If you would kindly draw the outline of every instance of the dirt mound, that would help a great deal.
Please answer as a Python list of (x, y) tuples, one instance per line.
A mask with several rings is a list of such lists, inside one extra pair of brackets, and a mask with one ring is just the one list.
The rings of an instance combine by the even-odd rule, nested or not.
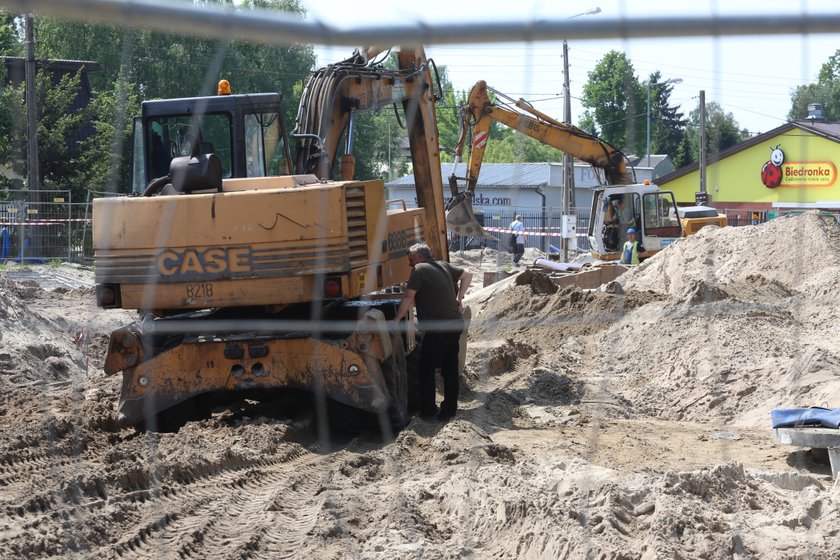
[(708, 284), (723, 284), (747, 280), (748, 277), (758, 275), (792, 289), (801, 289), (829, 268), (835, 272), (840, 259), (840, 226), (832, 219), (813, 212), (783, 217), (755, 226), (716, 228), (704, 228), (697, 234), (680, 240), (618, 279), (625, 289), (646, 290), (675, 294), (685, 290), (687, 283), (700, 279)]
[(539, 271), (527, 270), (515, 277), (514, 285), (495, 294), (493, 299), (485, 304), (479, 319), (474, 321), (470, 332), (475, 332), (477, 338), (511, 329), (515, 332), (538, 327), (551, 327), (559, 330), (547, 334), (547, 339), (531, 339), (529, 343), (548, 346), (560, 336), (574, 334), (590, 334), (604, 328), (610, 321), (648, 303), (664, 299), (661, 295), (650, 292), (633, 292), (616, 294), (598, 291), (583, 290), (574, 285), (559, 289), (552, 283), (548, 275)]
[(840, 256), (840, 225), (811, 212), (750, 227), (703, 230), (696, 236), (684, 239), (617, 280), (627, 289), (648, 289), (669, 293), (669, 299), (646, 307), (612, 325), (601, 337), (598, 345), (611, 357), (599, 361), (614, 385), (624, 386), (620, 393), (645, 413), (676, 420), (711, 421), (758, 427), (768, 425), (769, 412), (774, 408), (826, 404), (837, 407), (836, 395), (840, 394), (840, 348), (835, 327), (838, 316), (836, 301), (837, 270), (835, 264)]
[[(10, 557), (73, 557), (460, 558), (678, 558), (777, 558), (840, 555), (840, 540), (834, 527), (840, 503), (828, 466), (771, 442), (766, 417), (772, 407), (832, 400), (838, 392), (840, 306), (824, 304), (837, 277), (818, 267), (799, 286), (778, 271), (743, 261), (753, 271), (720, 280), (697, 263), (682, 266), (690, 276), (594, 291), (554, 287), (545, 275), (529, 270), (479, 294), (468, 347), (466, 381), (457, 418), (445, 424), (414, 420), (393, 439), (375, 430), (345, 436), (316, 421), (323, 410), (286, 418), (279, 402), (238, 401), (172, 433), (118, 429), (112, 421), (122, 379), (101, 372), (108, 331), (133, 319), (133, 314), (96, 309), (89, 288), (44, 288), (33, 283), (0, 290), (0, 537), (0, 548)], [(738, 434), (732, 441), (715, 437), (723, 428)], [(645, 264), (631, 274), (653, 274), (658, 268)], [(658, 289), (666, 283), (680, 288), (667, 293)]]

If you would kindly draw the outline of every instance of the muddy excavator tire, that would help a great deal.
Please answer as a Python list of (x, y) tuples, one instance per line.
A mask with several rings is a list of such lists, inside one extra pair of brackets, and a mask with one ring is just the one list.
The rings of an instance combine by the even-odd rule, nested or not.
[(420, 355), (423, 342), (423, 333), (418, 331), (415, 334), (415, 345), (410, 352), (405, 355), (407, 376), (408, 409), (412, 411), (419, 410), (420, 399), (419, 398), (419, 369)]
[(399, 430), (407, 424), (409, 419), (408, 408), (409, 398), (408, 379), (406, 357), (402, 336), (396, 332), (392, 332), (391, 337), (393, 350), (390, 356), (382, 362), (382, 371), (391, 399), (391, 403), (387, 410), (388, 419), (393, 429)]

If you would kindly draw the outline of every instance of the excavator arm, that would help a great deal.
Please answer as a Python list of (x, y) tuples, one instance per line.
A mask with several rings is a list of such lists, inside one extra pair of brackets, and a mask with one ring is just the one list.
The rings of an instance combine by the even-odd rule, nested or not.
[(382, 63), (386, 57), (377, 49), (358, 51), (350, 58), (318, 70), (312, 77), (303, 93), (293, 134), (298, 140), (296, 171), (301, 174), (313, 173), (322, 180), (332, 178), (336, 161), (340, 161), (340, 180), (353, 180), (355, 164), (353, 149), (355, 118), (361, 112), (401, 106), (410, 146), (418, 205), (425, 209), (425, 240), (436, 257), (448, 260), (443, 185), (432, 73), (433, 62), (426, 57), (422, 46), (412, 50), (402, 49), (397, 53), (398, 69), (385, 68)]
[(634, 179), (625, 162), (625, 156), (620, 150), (572, 125), (560, 122), (531, 107), (523, 100), (511, 101), (518, 111), (490, 100), (486, 82), (480, 81), (473, 86), (461, 115), (462, 125), (459, 140), (455, 150), (456, 162), (460, 160), (464, 144), (472, 128), (473, 134), (466, 177), (449, 176), (450, 187), (457, 190), (457, 180), (465, 180), (466, 187), (462, 194), (465, 199), (471, 198), (477, 183), (492, 123), (496, 121), (531, 137), (542, 143), (556, 148), (588, 163), (602, 172), (608, 185), (633, 184)]

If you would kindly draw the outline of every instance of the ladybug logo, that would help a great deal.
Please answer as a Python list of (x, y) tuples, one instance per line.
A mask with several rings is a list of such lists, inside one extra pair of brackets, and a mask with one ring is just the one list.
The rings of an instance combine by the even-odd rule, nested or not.
[(761, 175), (761, 182), (768, 188), (776, 188), (781, 184), (782, 176), (781, 166), (784, 161), (784, 154), (777, 144), (772, 150), (771, 153), (770, 161), (766, 162), (762, 168)]

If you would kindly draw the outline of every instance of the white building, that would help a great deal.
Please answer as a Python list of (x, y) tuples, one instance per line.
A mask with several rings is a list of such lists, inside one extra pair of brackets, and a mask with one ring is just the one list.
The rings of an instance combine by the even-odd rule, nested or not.
[[(484, 163), (481, 168), (472, 207), (488, 215), (495, 211), (532, 209), (559, 209), (561, 205), (561, 191), (563, 183), (563, 163), (540, 162), (536, 163)], [(588, 163), (576, 162), (574, 166), (575, 208), (587, 213), (591, 205), (592, 191), (599, 184), (594, 170)], [(412, 174), (397, 179), (386, 184), (390, 199), (404, 199), (408, 207), (417, 207), (413, 174)], [(462, 177), (466, 174), (466, 164), (462, 163), (455, 168), (454, 163), (442, 163), (442, 169), (445, 197), (449, 198), (449, 178), (455, 170), (455, 176)], [(656, 167), (635, 167), (636, 182), (650, 179)], [(668, 156), (652, 156), (652, 164), (662, 165), (663, 158), (669, 162)], [(459, 191), (464, 189), (465, 182), (459, 180)]]

